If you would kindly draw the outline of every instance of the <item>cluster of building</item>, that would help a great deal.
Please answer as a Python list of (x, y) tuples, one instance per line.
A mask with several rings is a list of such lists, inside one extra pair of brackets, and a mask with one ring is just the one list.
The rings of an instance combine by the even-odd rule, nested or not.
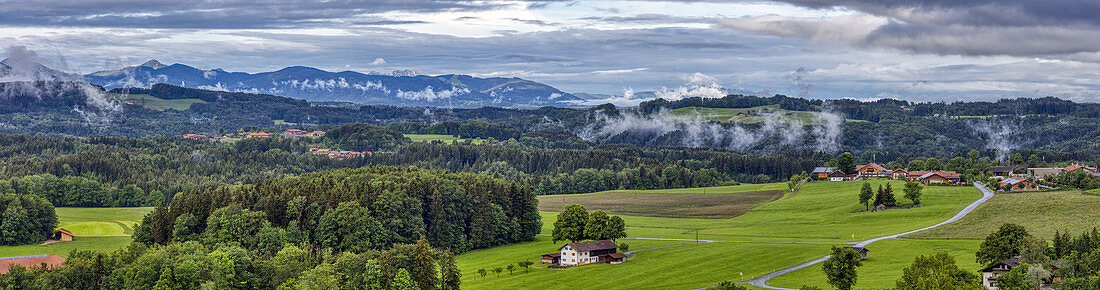
[(579, 266), (589, 264), (619, 264), (625, 262), (629, 256), (626, 253), (617, 253), (618, 245), (609, 240), (597, 240), (599, 241), (577, 242), (569, 243), (559, 248), (557, 252), (543, 255), (540, 264), (549, 264), (553, 267), (564, 267)]
[(961, 174), (954, 171), (911, 171), (904, 169), (888, 169), (876, 163), (856, 165), (853, 173), (847, 173), (833, 167), (818, 167), (814, 168), (812, 173), (816, 178), (821, 180), (838, 181), (863, 180), (863, 179), (880, 177), (901, 180), (918, 181), (926, 184), (939, 183), (946, 183), (951, 184), (960, 183), (962, 180)]
[(278, 136), (285, 138), (321, 137), (325, 135), (325, 131), (307, 131), (296, 129), (290, 129), (278, 134), (265, 132), (261, 131), (257, 132), (243, 132), (235, 134), (226, 134), (221, 136), (198, 134), (183, 134), (182, 137), (190, 139), (195, 139), (217, 141), (236, 137), (241, 138), (268, 138)]
[(315, 148), (310, 148), (310, 152), (315, 155), (326, 156), (330, 158), (340, 158), (338, 159), (370, 156), (374, 153), (367, 151), (340, 151), (328, 149), (313, 147)]

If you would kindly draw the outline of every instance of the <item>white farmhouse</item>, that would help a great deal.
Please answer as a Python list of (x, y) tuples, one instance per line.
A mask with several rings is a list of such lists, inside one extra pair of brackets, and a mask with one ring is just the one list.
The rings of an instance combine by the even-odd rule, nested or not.
[(598, 240), (600, 241), (579, 242), (569, 243), (559, 248), (560, 255), (559, 262), (559, 266), (576, 266), (597, 263), (619, 264), (625, 261), (627, 255), (616, 252), (618, 247), (615, 243), (609, 240)]

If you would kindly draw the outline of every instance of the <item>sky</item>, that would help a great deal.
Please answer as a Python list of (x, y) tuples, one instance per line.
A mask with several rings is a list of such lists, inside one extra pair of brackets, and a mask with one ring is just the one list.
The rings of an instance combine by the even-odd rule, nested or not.
[(813, 98), (902, 99), (917, 101), (991, 100), (1002, 98), (1055, 96), (1079, 101), (1100, 102), (1100, 15), (1100, 0), (934, 0), (628, 1), (549, 1), (353, 0), (333, 1), (237, 0), (224, 1), (132, 0), (0, 0), (0, 47), (26, 46), (53, 68), (82, 73), (137, 65), (151, 59), (208, 69), (221, 68), (228, 71), (261, 72), (299, 65), (334, 71), (385, 72), (406, 68), (433, 75), (455, 73), (486, 77), (519, 77), (544, 83), (568, 92), (616, 95), (606, 101), (629, 105), (641, 101), (633, 92), (656, 91), (658, 96), (719, 96), (727, 92), (767, 95), (780, 94)]

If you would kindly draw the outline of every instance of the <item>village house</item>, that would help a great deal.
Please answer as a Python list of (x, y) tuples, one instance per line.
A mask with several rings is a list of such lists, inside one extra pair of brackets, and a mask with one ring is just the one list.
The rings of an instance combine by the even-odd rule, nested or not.
[(1066, 172), (1083, 171), (1083, 172), (1097, 176), (1100, 176), (1100, 171), (1099, 173), (1096, 167), (1092, 167), (1085, 165), (1075, 164), (1066, 167), (1060, 168), (1027, 168), (1027, 176), (1031, 178), (1041, 178), (1049, 176), (1054, 176)]
[(305, 133), (304, 136), (309, 137), (319, 137), (324, 136), (326, 132), (324, 131), (311, 131), (313, 132)]
[(830, 173), (831, 173), (836, 170), (834, 167), (815, 167), (812, 172), (813, 175), (818, 179), (827, 179)]
[[(559, 266), (577, 266), (596, 263), (618, 264), (626, 261), (627, 255), (622, 253), (617, 253), (618, 246), (613, 242), (609, 240), (598, 240), (600, 241), (577, 242), (569, 243), (559, 248), (559, 252), (557, 257)], [(543, 261), (549, 261), (553, 262), (554, 254), (543, 255)]]
[(302, 130), (296, 129), (288, 129), (281, 134), (282, 137), (287, 138), (297, 138), (301, 137), (306, 134), (307, 134), (307, 132)]
[(1010, 191), (1039, 190), (1039, 185), (1032, 181), (1026, 179), (1016, 178), (1007, 178), (998, 183), (1000, 187)]
[(858, 175), (865, 177), (881, 177), (887, 175), (889, 170), (882, 166), (876, 163), (872, 163), (864, 165), (856, 165), (857, 176)]
[(957, 183), (961, 181), (961, 175), (953, 171), (934, 171), (923, 174), (919, 177), (919, 181), (925, 184), (942, 183), (948, 183), (952, 184)]
[(931, 172), (932, 171), (907, 171), (906, 173), (905, 180), (912, 181), (919, 181), (921, 176)]
[(829, 181), (844, 181), (849, 179), (848, 175), (843, 172), (844, 171), (837, 170), (835, 171), (834, 171), (828, 175)]
[(897, 180), (904, 180), (909, 172), (905, 169), (897, 169), (890, 172), (891, 178)]
[(65, 263), (65, 259), (57, 255), (33, 255), (29, 256), (24, 256), (6, 257), (0, 258), (0, 274), (7, 274), (12, 266), (21, 266), (25, 268), (40, 267), (40, 268), (49, 269), (60, 267)]
[(1005, 274), (1021, 264), (1018, 256), (1010, 259), (992, 264), (978, 271), (982, 276), (982, 285), (988, 289), (994, 290), (999, 289), (997, 280), (1000, 276)]
[(62, 228), (55, 231), (52, 237), (52, 239), (62, 242), (72, 241), (74, 236), (71, 232)]
[(208, 136), (200, 134), (183, 134), (182, 137), (189, 139), (205, 139), (209, 138)]
[(271, 133), (261, 132), (244, 132), (240, 134), (243, 138), (264, 137), (271, 137)]

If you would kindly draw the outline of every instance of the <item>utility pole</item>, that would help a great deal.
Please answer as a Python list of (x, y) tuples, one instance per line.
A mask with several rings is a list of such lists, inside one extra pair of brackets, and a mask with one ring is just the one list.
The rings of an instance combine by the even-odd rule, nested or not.
[(694, 230), (696, 231), (696, 241), (699, 242), (699, 229)]

